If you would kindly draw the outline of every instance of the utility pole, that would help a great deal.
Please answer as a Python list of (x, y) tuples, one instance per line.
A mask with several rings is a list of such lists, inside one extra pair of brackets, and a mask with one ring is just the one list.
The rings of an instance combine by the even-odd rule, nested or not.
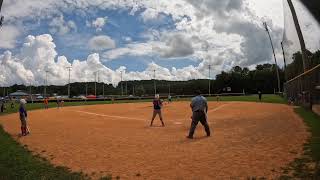
[(89, 96), (88, 95), (88, 86), (87, 75), (87, 71), (84, 72), (85, 78), (85, 97)]
[(123, 71), (121, 71), (121, 94), (123, 97), (123, 81), (122, 83), (123, 79)]
[(47, 70), (45, 71), (46, 75), (45, 82), (44, 93), (44, 97), (47, 97), (47, 92), (48, 78), (47, 73), (50, 71)]
[(86, 98), (88, 95), (88, 82), (86, 82)]
[(152, 70), (154, 71), (154, 94), (157, 94), (156, 83), (156, 70)]
[(128, 96), (127, 85), (127, 81), (125, 81), (126, 83), (126, 96)]
[[(97, 79), (98, 77), (97, 82), (99, 86), (100, 80), (100, 73), (101, 72), (97, 71)], [(99, 93), (98, 92), (98, 94), (99, 94)]]
[(286, 67), (287, 63), (286, 65), (286, 59), (283, 45), (283, 41), (282, 40), (281, 44), (283, 55), (284, 64), (284, 68), (286, 71)]
[(283, 54), (284, 66), (285, 80), (287, 80), (286, 75), (286, 68), (287, 70), (286, 59), (283, 45), (283, 41), (282, 40), (281, 45)]
[(133, 84), (133, 89), (132, 93), (134, 93), (131, 95), (135, 96), (135, 86)]
[[(1, 13), (0, 15), (0, 29), (2, 27), (4, 20), (4, 16), (1, 16)], [(1, 8), (2, 6), (3, 0), (0, 0), (0, 14), (1, 12)]]
[(263, 24), (267, 33), (269, 37), (273, 53), (276, 67), (276, 71), (278, 83), (278, 92), (281, 92), (280, 78), (279, 71), (277, 63), (277, 61), (275, 53), (273, 44), (271, 36), (269, 31), (268, 26), (266, 22), (263, 23)]
[(105, 99), (105, 85), (103, 81), (102, 84), (103, 89), (102, 87), (103, 91), (103, 99)]
[(171, 89), (170, 82), (168, 86), (169, 86), (169, 97), (171, 93)]
[(211, 96), (211, 65), (208, 65), (209, 73), (209, 96)]
[(71, 79), (70, 81), (71, 77), (71, 71), (72, 67), (67, 67), (69, 74), (68, 87), (68, 98), (70, 98), (70, 87)]
[(288, 4), (292, 14), (293, 19), (297, 33), (299, 40), (302, 53), (302, 57), (304, 73), (307, 70), (308, 66), (308, 61), (306, 53), (306, 47), (304, 39), (299, 22), (294, 6), (291, 0), (287, 0)]
[(94, 79), (95, 85), (95, 96), (97, 96), (97, 90), (96, 92), (97, 86), (97, 76), (99, 72), (100, 71), (96, 71), (95, 73), (94, 71), (95, 81)]
[(32, 89), (31, 85), (32, 87), (31, 80), (29, 80), (29, 92), (30, 98), (33, 104), (33, 101), (32, 90), (31, 87)]

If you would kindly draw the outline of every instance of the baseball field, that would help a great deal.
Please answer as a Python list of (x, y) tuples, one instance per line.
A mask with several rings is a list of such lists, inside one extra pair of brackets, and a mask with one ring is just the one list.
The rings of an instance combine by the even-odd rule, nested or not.
[(163, 114), (166, 127), (161, 127), (160, 121), (156, 119), (153, 127), (149, 127), (150, 120), (152, 113), (152, 107), (150, 102), (93, 105), (35, 110), (29, 112), (29, 125), (31, 129), (31, 135), (24, 137), (20, 137), (20, 123), (16, 114), (1, 116), (0, 123), (6, 131), (17, 141), (26, 147), (34, 154), (38, 154), (48, 160), (54, 165), (68, 167), (73, 171), (88, 174), (90, 178), (97, 179), (111, 175), (123, 179), (245, 179), (249, 177), (263, 177), (268, 179), (280, 177), (285, 167), (303, 154), (304, 145), (310, 135), (303, 121), (294, 111), (291, 105), (251, 102), (239, 102), (235, 101), (209, 102), (208, 121), (213, 133), (211, 137), (206, 137), (203, 128), (200, 123), (196, 131), (195, 138), (191, 140), (186, 138), (191, 121), (190, 119), (191, 113), (188, 101), (181, 101), (164, 105)]

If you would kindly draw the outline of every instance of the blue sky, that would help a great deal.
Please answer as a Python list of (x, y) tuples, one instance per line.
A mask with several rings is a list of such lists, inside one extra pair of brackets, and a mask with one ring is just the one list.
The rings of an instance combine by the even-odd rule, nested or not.
[[(65, 34), (53, 33), (50, 30), (50, 23), (52, 18), (26, 20), (23, 24), (26, 28), (24, 33), (20, 35), (21, 39), (17, 43), (17, 48), (11, 51), (17, 52), (23, 44), (23, 40), (22, 38), (30, 34), (34, 35), (49, 34), (52, 36), (56, 45), (56, 50), (59, 55), (64, 55), (71, 61), (75, 59), (83, 60), (86, 59), (89, 54), (96, 53), (100, 53), (103, 51), (90, 50), (88, 47), (88, 42), (93, 36), (100, 35), (106, 35), (113, 38), (118, 48), (125, 46), (128, 42), (125, 38), (130, 38), (130, 42), (144, 42), (148, 39), (144, 35), (144, 33), (152, 29), (163, 30), (172, 30), (176, 27), (171, 16), (163, 14), (161, 15), (161, 19), (152, 21), (144, 22), (140, 15), (145, 9), (140, 10), (134, 15), (130, 15), (130, 10), (100, 10), (98, 9), (88, 14), (84, 17), (76, 14), (64, 12), (53, 17), (60, 18), (62, 15), (65, 22), (72, 21), (74, 22), (77, 28)], [(126, 66), (129, 71), (143, 71), (151, 61), (152, 61), (164, 67), (169, 67), (173, 66), (180, 68), (191, 65), (197, 65), (196, 61), (185, 58), (176, 58), (170, 61), (156, 56), (123, 56), (125, 57), (120, 57), (111, 61), (107, 59), (102, 59), (106, 65), (112, 69), (116, 69), (122, 66)], [(106, 24), (101, 29), (101, 31), (97, 31), (95, 27), (89, 26), (86, 24), (93, 22), (97, 17), (102, 17), (106, 19)], [(0, 53), (5, 51), (5, 49), (1, 49)]]

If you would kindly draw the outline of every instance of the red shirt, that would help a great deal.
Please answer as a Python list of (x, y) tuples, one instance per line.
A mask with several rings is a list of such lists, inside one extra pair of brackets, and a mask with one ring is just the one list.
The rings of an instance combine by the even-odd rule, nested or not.
[(153, 101), (154, 109), (156, 110), (160, 110), (162, 105), (162, 101), (159, 99), (154, 99)]

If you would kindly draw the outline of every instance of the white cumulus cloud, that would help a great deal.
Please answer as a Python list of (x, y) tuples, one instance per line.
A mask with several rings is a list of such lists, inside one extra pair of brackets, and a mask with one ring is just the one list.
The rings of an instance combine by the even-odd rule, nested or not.
[(64, 20), (64, 16), (62, 15), (58, 16), (60, 17), (56, 17), (51, 20), (51, 22), (49, 22), (50, 29), (48, 30), (53, 34), (58, 33), (59, 35), (63, 35), (69, 33), (71, 31), (77, 31), (77, 27), (74, 21), (71, 20), (67, 21)]
[(71, 82), (79, 82), (94, 81), (94, 72), (99, 71), (100, 81), (103, 82), (115, 85), (121, 80), (121, 71), (125, 71), (123, 75), (125, 80), (149, 80), (153, 78), (153, 69), (157, 72), (156, 79), (175, 80), (187, 80), (192, 79), (205, 78), (207, 74), (204, 73), (205, 66), (201, 65), (197, 67), (191, 66), (179, 69), (173, 67), (170, 69), (163, 67), (151, 62), (145, 70), (140, 72), (136, 71), (125, 72), (126, 68), (123, 66), (115, 70), (113, 70), (104, 65), (101, 60), (98, 53), (91, 54), (84, 60), (69, 60), (64, 56), (59, 56), (55, 50), (56, 46), (51, 35), (47, 34), (36, 36), (29, 35), (26, 39), (19, 53), (14, 55), (11, 51), (6, 51), (4, 54), (0, 55), (0, 86), (7, 86), (15, 84), (24, 84), (43, 85), (46, 78), (46, 73), (48, 76), (48, 84), (60, 85), (67, 84), (68, 80), (68, 74), (67, 67), (72, 67), (71, 76)]
[(9, 26), (5, 25), (1, 28), (0, 39), (0, 48), (11, 49), (15, 47), (16, 45), (16, 40), (21, 33), (20, 32), (18, 28), (14, 26), (8, 25)]
[(115, 48), (116, 46), (116, 45), (115, 41), (108, 36), (106, 35), (102, 35), (98, 36), (95, 36), (90, 39), (88, 44), (90, 49), (93, 50), (99, 51), (109, 49)]
[(99, 18), (95, 18), (97, 19), (93, 21), (92, 24), (93, 27), (96, 28), (96, 31), (101, 31), (104, 26), (105, 26), (107, 19), (107, 17), (97, 17)]

